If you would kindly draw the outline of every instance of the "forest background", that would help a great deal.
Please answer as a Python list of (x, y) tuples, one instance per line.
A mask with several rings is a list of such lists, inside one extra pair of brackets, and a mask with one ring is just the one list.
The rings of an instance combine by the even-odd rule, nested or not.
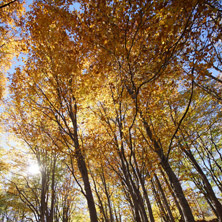
[(218, 0), (149, 0), (108, 1), (92, 0), (35, 0), (31, 1), (3, 0), (0, 4), (0, 77), (1, 121), (0, 178), (0, 221), (24, 221), (57, 222), (88, 221), (120, 222), (125, 221), (148, 222), (162, 221), (167, 222), (181, 221), (188, 222), (213, 219), (222, 222), (222, 169), (221, 110), (222, 92), (221, 83), (222, 59), (221, 52), (222, 2)]

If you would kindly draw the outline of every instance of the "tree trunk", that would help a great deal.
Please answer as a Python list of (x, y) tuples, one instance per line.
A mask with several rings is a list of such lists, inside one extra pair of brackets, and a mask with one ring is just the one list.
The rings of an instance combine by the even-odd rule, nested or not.
[(98, 222), (96, 209), (95, 206), (94, 198), (93, 197), (91, 188), (88, 175), (88, 172), (85, 161), (80, 149), (76, 149), (77, 162), (79, 170), (81, 174), (83, 180), (85, 193), (86, 195), (87, 202), (90, 215), (90, 218), (91, 222)]
[(169, 219), (165, 211), (160, 198), (158, 192), (156, 190), (155, 185), (152, 177), (151, 180), (151, 184), (154, 197), (156, 201), (157, 205), (159, 208), (161, 216), (161, 220), (162, 222), (162, 218), (165, 222), (168, 222), (168, 218)]
[(74, 143), (75, 151), (75, 156), (77, 160), (77, 164), (82, 178), (84, 184), (84, 188), (88, 206), (90, 217), (91, 222), (98, 222), (97, 214), (94, 200), (90, 184), (88, 174), (88, 172), (84, 157), (81, 151), (79, 144), (78, 136), (77, 115), (76, 117), (77, 111), (77, 105), (75, 99), (76, 98), (73, 98), (74, 106), (74, 111), (72, 108), (72, 103), (70, 109), (70, 114), (69, 112), (72, 121), (73, 127), (73, 134), (70, 135)]
[(183, 192), (181, 185), (177, 177), (170, 166), (167, 159), (163, 154), (162, 157), (161, 165), (166, 173), (168, 177), (171, 184), (173, 190), (178, 200), (182, 210), (185, 222), (195, 222), (192, 212), (188, 203)]
[(145, 178), (142, 177), (141, 170), (140, 170), (138, 165), (136, 155), (135, 157), (135, 152), (132, 153), (135, 164), (136, 168), (135, 166), (135, 173), (138, 177), (141, 184), (146, 203), (149, 214), (150, 222), (155, 222), (153, 214), (152, 208), (148, 195), (147, 191), (145, 187)]
[(48, 222), (53, 222), (54, 214), (55, 197), (55, 178), (56, 162), (56, 156), (54, 156), (52, 165), (52, 175), (51, 190), (51, 202), (50, 213)]
[(156, 174), (154, 172), (154, 176), (157, 183), (157, 186), (161, 194), (163, 202), (164, 205), (169, 217), (169, 221), (174, 222), (174, 219), (169, 205), (166, 197), (161, 185), (159, 180)]
[(217, 213), (218, 219), (219, 222), (222, 222), (222, 206), (218, 199), (217, 198), (206, 176), (197, 162), (192, 153), (190, 150), (185, 150), (185, 149), (183, 150), (194, 166), (197, 171), (200, 175), (205, 186), (205, 188), (210, 199), (213, 204), (215, 209)]
[(168, 160), (166, 156), (164, 155), (163, 150), (157, 141), (154, 137), (152, 132), (147, 122), (144, 118), (142, 114), (142, 112), (140, 112), (140, 113), (147, 135), (149, 138), (153, 143), (155, 152), (157, 153), (161, 161), (160, 163), (162, 167), (166, 173), (168, 177), (174, 192), (175, 192), (177, 198), (181, 207), (185, 221), (186, 222), (195, 222), (192, 212), (188, 203), (183, 192), (181, 185), (177, 177), (170, 166)]
[(47, 184), (46, 178), (47, 180), (46, 175), (45, 169), (46, 168), (42, 169), (41, 176), (42, 177), (41, 180), (41, 198), (40, 213), (40, 220), (41, 222), (45, 222), (46, 218), (47, 214), (46, 216), (47, 209), (46, 196), (46, 182)]
[(173, 198), (177, 208), (181, 217), (182, 217), (181, 220), (184, 221), (184, 219), (182, 211), (177, 199), (172, 189), (172, 188), (169, 183), (164, 172), (163, 171), (161, 167), (159, 167), (161, 173), (168, 188)]
[(105, 177), (104, 172), (103, 170), (102, 172), (101, 179), (105, 190), (105, 194), (107, 198), (109, 213), (110, 222), (114, 222), (113, 212), (112, 207), (111, 198), (110, 200), (111, 195), (109, 193)]
[(144, 184), (144, 181), (141, 180), (142, 179), (140, 176), (141, 186), (142, 184), (142, 189), (144, 194), (147, 206), (149, 214), (150, 222), (155, 222), (152, 209), (150, 201), (148, 195), (147, 191)]

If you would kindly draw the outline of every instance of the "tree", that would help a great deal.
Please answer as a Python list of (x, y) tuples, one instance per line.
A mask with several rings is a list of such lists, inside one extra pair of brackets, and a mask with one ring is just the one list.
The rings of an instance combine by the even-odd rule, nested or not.
[(20, 53), (17, 51), (18, 43), (16, 43), (15, 31), (16, 27), (14, 24), (16, 21), (21, 15), (23, 8), (22, 4), (19, 1), (15, 0), (13, 1), (1, 1), (0, 6), (0, 22), (2, 25), (0, 31), (0, 64), (2, 68), (1, 67), (0, 76), (0, 99), (2, 98), (5, 86), (5, 80), (6, 80), (4, 75), (9, 68), (14, 55)]
[[(221, 182), (213, 171), (213, 164), (217, 165), (217, 172), (219, 172), (220, 150), (218, 145), (220, 140), (218, 128), (209, 127), (206, 137), (203, 129), (215, 121), (216, 125), (221, 123), (219, 119), (221, 77), (210, 70), (221, 70), (221, 56), (220, 29), (221, 5), (212, 0), (188, 1), (93, 1), (82, 0), (78, 2), (80, 9), (73, 9), (73, 1), (61, 1), (44, 0), (34, 1), (23, 23), (20, 23), (23, 34), (23, 40), (28, 53), (23, 66), (19, 67), (11, 77), (11, 95), (9, 103), (16, 115), (15, 129), (21, 123), (21, 129), (29, 126), (25, 137), (27, 141), (33, 141), (46, 152), (49, 146), (53, 148), (54, 154), (61, 153), (66, 157), (66, 164), (86, 199), (91, 221), (105, 220), (118, 221), (123, 217), (142, 222), (155, 221), (157, 205), (162, 218), (166, 221), (174, 221), (177, 216), (173, 209), (175, 205), (185, 222), (193, 222), (195, 213), (193, 206), (197, 199), (189, 200), (191, 190), (180, 184), (187, 180), (194, 181), (207, 197), (209, 204), (214, 203), (218, 218), (221, 222), (221, 203), (215, 195), (210, 180), (220, 187)], [(123, 205), (126, 210), (120, 217), (115, 208), (122, 206), (111, 196), (122, 196), (127, 203)], [(185, 174), (191, 165), (195, 166), (195, 173)], [(208, 170), (201, 170), (201, 164), (209, 166)], [(110, 174), (117, 182), (108, 180)], [(186, 155), (188, 164), (181, 160)], [(171, 195), (166, 194), (164, 187), (168, 189)], [(173, 207), (169, 205), (170, 200), (174, 201)], [(201, 180), (205, 187), (198, 185)], [(211, 120), (204, 123), (203, 118)], [(206, 148), (205, 144), (210, 144), (210, 148)], [(64, 210), (64, 221), (67, 215)], [(206, 174), (210, 172), (211, 178)], [(197, 176), (198, 180), (191, 178)]]
[[(27, 70), (20, 71), (18, 68), (17, 73), (14, 77), (12, 87), (14, 91), (19, 90), (25, 86), (26, 90), (30, 91), (32, 95), (30, 98), (28, 94), (28, 100), (14, 94), (14, 99), (18, 102), (15, 109), (21, 109), (25, 108), (22, 103), (26, 100), (26, 108), (33, 110), (36, 114), (40, 111), (39, 115), (44, 115), (48, 120), (52, 122), (57, 131), (56, 134), (59, 133), (61, 142), (56, 144), (61, 151), (65, 145), (66, 149), (66, 152), (76, 158), (78, 167), (84, 184), (84, 189), (92, 221), (97, 221), (96, 211), (90, 184), (84, 155), (83, 155), (79, 140), (77, 121), (77, 114), (78, 104), (83, 98), (79, 97), (77, 88), (80, 83), (78, 80), (80, 73), (80, 69), (82, 65), (79, 61), (79, 57), (71, 56), (74, 52), (78, 53), (78, 47), (69, 37), (66, 33), (67, 29), (63, 24), (64, 24), (62, 19), (55, 9), (38, 1), (33, 7), (33, 11), (27, 24), (27, 28), (29, 28), (32, 38), (31, 40), (35, 47), (30, 49), (30, 57), (27, 62)], [(51, 22), (54, 21), (54, 16), (58, 17), (56, 26)], [(22, 81), (25, 76), (30, 80), (30, 82)], [(54, 46), (48, 48), (46, 44), (53, 44)], [(61, 53), (65, 54), (64, 55), (63, 59), (60, 59)], [(60, 48), (60, 43), (63, 42), (63, 49)], [(39, 68), (36, 68), (36, 62), (40, 65)], [(31, 19), (32, 16), (36, 16), (36, 19)], [(57, 25), (61, 25), (59, 30)], [(55, 36), (58, 41), (54, 41)], [(81, 56), (81, 50), (78, 56)], [(66, 11), (64, 9), (63, 15)], [(64, 61), (66, 57), (67, 62)], [(51, 131), (47, 134), (50, 135)], [(70, 14), (70, 19), (72, 18)], [(39, 35), (39, 30), (41, 34)]]

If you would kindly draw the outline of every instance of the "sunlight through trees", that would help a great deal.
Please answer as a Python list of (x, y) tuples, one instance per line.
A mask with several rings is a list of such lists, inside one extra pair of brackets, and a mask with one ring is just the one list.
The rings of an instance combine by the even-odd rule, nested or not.
[[(76, 221), (107, 222), (163, 222), (222, 221), (222, 162), (221, 141), (222, 61), (221, 48), (222, 6), (221, 1), (211, 0), (162, 1), (158, 0), (123, 1), (113, 0), (102, 1), (98, 0), (56, 0), (10, 1), (6, 0), (0, 2), (0, 63), (2, 68), (0, 73), (1, 127), (21, 145), (2, 142), (0, 153), (1, 158), (0, 169), (2, 180), (0, 188), (0, 220), (5, 221), (74, 222)], [(12, 63), (16, 56), (20, 60), (10, 69)]]

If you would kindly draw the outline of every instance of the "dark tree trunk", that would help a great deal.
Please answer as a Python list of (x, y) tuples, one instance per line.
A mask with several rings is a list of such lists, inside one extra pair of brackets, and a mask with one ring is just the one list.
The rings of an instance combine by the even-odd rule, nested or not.
[(169, 219), (165, 211), (163, 206), (159, 195), (155, 187), (155, 185), (153, 179), (153, 178), (150, 179), (153, 193), (153, 195), (157, 203), (157, 205), (160, 211), (161, 217), (165, 222), (168, 222), (169, 220)]
[(161, 167), (159, 167), (161, 173), (168, 188), (173, 198), (177, 208), (179, 212), (179, 213), (181, 216), (182, 217), (181, 220), (184, 221), (183, 214), (181, 208), (175, 195), (172, 189), (172, 188), (169, 183), (164, 172), (163, 171)]
[(76, 149), (77, 162), (79, 170), (81, 174), (83, 180), (85, 193), (86, 195), (87, 202), (90, 215), (90, 218), (91, 222), (98, 222), (97, 216), (94, 199), (93, 197), (91, 188), (88, 175), (88, 172), (85, 161), (80, 149)]
[(132, 154), (135, 164), (135, 170), (134, 170), (136, 175), (137, 175), (142, 187), (143, 194), (145, 198), (146, 203), (149, 214), (150, 222), (155, 222), (152, 209), (150, 201), (148, 195), (147, 191), (145, 187), (145, 178), (142, 177), (142, 175), (141, 170), (140, 170), (138, 165), (136, 155), (135, 157), (135, 152), (132, 152)]
[(169, 221), (172, 222), (174, 222), (174, 219), (169, 205), (166, 197), (161, 185), (159, 180), (156, 174), (154, 172), (154, 176), (157, 184), (158, 190), (159, 190), (162, 197), (163, 203), (165, 208), (167, 212), (169, 217)]
[(143, 113), (140, 113), (147, 135), (149, 138), (153, 143), (155, 152), (156, 152), (159, 157), (161, 161), (160, 163), (162, 167), (166, 173), (168, 177), (171, 184), (173, 190), (178, 200), (182, 210), (185, 221), (186, 222), (195, 222), (192, 212), (188, 203), (183, 192), (181, 185), (177, 177), (170, 166), (168, 160), (168, 158), (164, 155), (163, 150), (157, 141), (154, 137), (152, 132), (147, 122), (144, 118), (142, 114)]
[(150, 201), (148, 195), (147, 191), (144, 184), (144, 180), (143, 182), (141, 177), (140, 176), (140, 180), (141, 182), (142, 188), (146, 202), (149, 214), (150, 222), (155, 222), (152, 209)]
[(105, 177), (104, 172), (102, 172), (101, 179), (105, 190), (105, 194), (107, 198), (109, 213), (110, 222), (114, 222), (113, 212), (112, 207), (111, 198), (110, 200), (111, 194), (110, 196), (106, 181)]
[[(76, 98), (73, 98), (73, 102), (74, 104), (71, 103), (70, 106), (70, 112), (69, 114), (71, 118), (73, 126), (73, 134), (69, 134), (72, 139), (74, 143), (75, 151), (75, 155), (77, 162), (78, 167), (83, 181), (85, 193), (87, 201), (90, 217), (91, 222), (98, 222), (97, 214), (94, 200), (92, 192), (88, 174), (88, 171), (85, 160), (80, 148), (78, 137), (78, 133), (77, 118), (76, 113), (77, 115), (77, 105), (75, 99)], [(72, 106), (74, 105), (74, 111), (72, 107)]]
[(207, 194), (207, 195), (213, 204), (215, 209), (217, 213), (218, 219), (219, 222), (222, 222), (222, 206), (218, 199), (217, 198), (206, 176), (197, 162), (192, 153), (190, 150), (185, 150), (184, 148), (184, 152), (190, 160), (193, 165), (197, 171), (200, 175), (205, 186), (205, 187)]
[(47, 176), (45, 170), (46, 169), (42, 169), (41, 176), (42, 177), (41, 180), (41, 198), (40, 213), (40, 220), (41, 222), (45, 222), (47, 217), (46, 212), (47, 214), (47, 210), (46, 195), (46, 188), (47, 178), (46, 178)]
[(56, 156), (54, 156), (52, 166), (52, 175), (51, 190), (51, 204), (50, 213), (49, 217), (48, 222), (53, 222), (54, 214), (55, 197), (55, 178), (56, 162)]
[(164, 155), (162, 155), (162, 158), (161, 165), (166, 173), (168, 177), (171, 184), (173, 190), (178, 200), (182, 210), (185, 222), (195, 222), (192, 212), (188, 203), (183, 192), (181, 185), (177, 177), (170, 166), (168, 162), (168, 161)]

